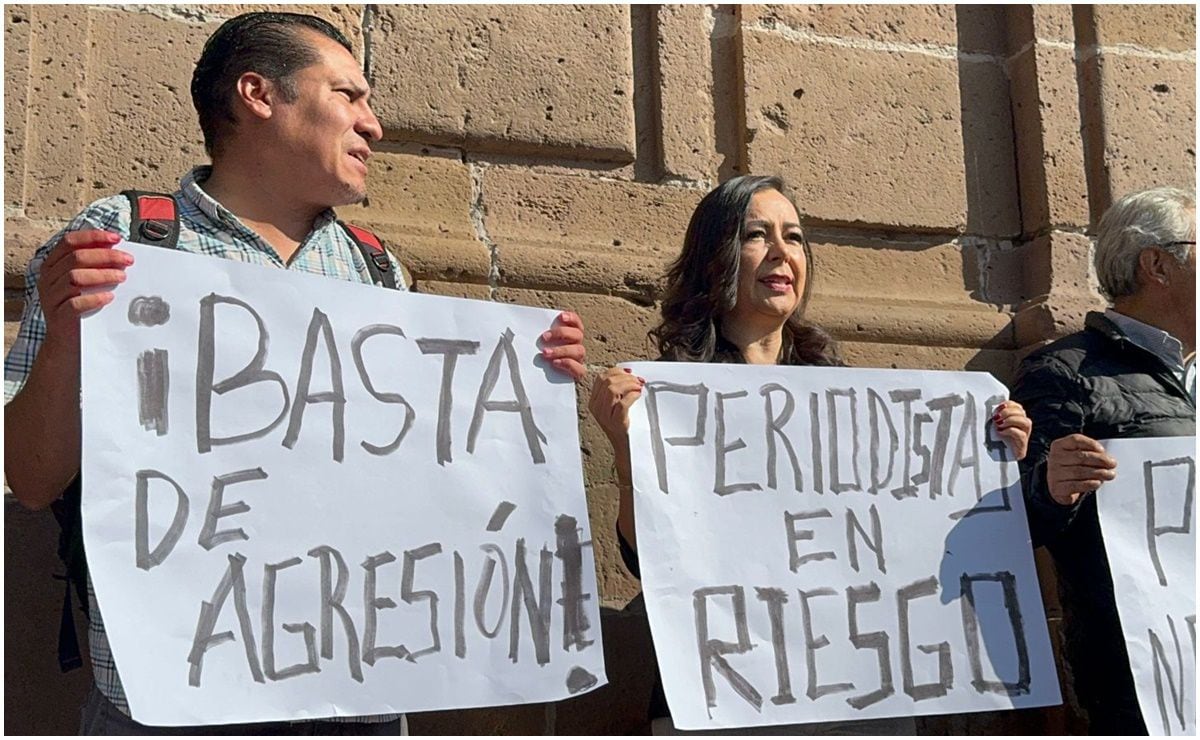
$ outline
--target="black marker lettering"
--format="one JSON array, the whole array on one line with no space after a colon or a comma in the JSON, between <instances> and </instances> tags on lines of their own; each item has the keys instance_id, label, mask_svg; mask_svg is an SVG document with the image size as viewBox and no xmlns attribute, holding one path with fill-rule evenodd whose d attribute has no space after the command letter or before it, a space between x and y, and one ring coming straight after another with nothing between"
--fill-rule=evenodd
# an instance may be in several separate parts
<instances>
[{"instance_id":1,"label":"black marker lettering","mask_svg":"<svg viewBox=\"0 0 1200 740\"><path fill-rule=\"evenodd\" d=\"M824 634L814 639L811 609L809 601L812 597L837 595L832 588L819 588L808 591L803 590L799 591L805 642L807 673L807 683L806 694L811 701L829 694L846 692L855 688L853 683L845 682L822 685L818 683L816 659L816 653L818 649L828 646L830 642Z\"/></svg>"},{"instance_id":2,"label":"black marker lettering","mask_svg":"<svg viewBox=\"0 0 1200 740\"><path fill-rule=\"evenodd\" d=\"M919 452L919 429L914 429L917 420L912 412L912 403L921 398L921 391L917 389L900 389L889 392L889 397L892 402L902 404L902 417L904 421L903 456L903 475L900 486L890 491L895 498L900 499L914 497L918 494L917 486L913 484L913 478L911 472L911 453Z\"/></svg>"},{"instance_id":3,"label":"black marker lettering","mask_svg":"<svg viewBox=\"0 0 1200 740\"><path fill-rule=\"evenodd\" d=\"M765 433L767 445L767 487L773 490L777 489L776 452L776 435L782 442L792 468L794 491L803 492L803 483L802 474L795 451L783 428L791 418L794 411L795 403L792 394L784 387L774 382L762 387L759 391L764 400L766 426ZM784 408L777 417L774 413L771 394L776 392L781 392L784 397Z\"/></svg>"},{"instance_id":4,"label":"black marker lettering","mask_svg":"<svg viewBox=\"0 0 1200 740\"><path fill-rule=\"evenodd\" d=\"M520 376L519 364L513 344L514 335L511 329L506 329L493 352L483 378L476 400L475 409L468 433L467 451L473 454L485 411L491 412L498 411L518 413L521 419L522 429L534 464L545 464L545 455L540 444L547 441L545 436L536 425L532 412L532 407ZM515 399L507 401L495 401L490 398L499 377L501 360L507 364Z\"/></svg>"},{"instance_id":5,"label":"black marker lettering","mask_svg":"<svg viewBox=\"0 0 1200 740\"><path fill-rule=\"evenodd\" d=\"M318 309L314 308L307 332L306 342L302 352L301 362L290 419L282 444L289 449L293 449L299 437L305 411L309 403L332 403L332 458L339 463L344 459L345 419L346 402L340 357L337 352L333 329L327 316ZM323 392L309 393L319 335L322 339L328 357L332 390Z\"/></svg>"},{"instance_id":6,"label":"black marker lettering","mask_svg":"<svg viewBox=\"0 0 1200 740\"><path fill-rule=\"evenodd\" d=\"M163 562L173 549L183 533L189 514L189 499L179 484L168 476L156 470L143 469L136 472L135 513L135 563L138 568L147 571ZM164 480L174 488L176 495L176 506L172 521L159 543L151 551L149 545L149 479Z\"/></svg>"},{"instance_id":7,"label":"black marker lettering","mask_svg":"<svg viewBox=\"0 0 1200 740\"><path fill-rule=\"evenodd\" d=\"M1146 533L1148 550L1161 586L1167 586L1167 579L1158 554L1157 537L1167 533L1184 534L1190 533L1191 513L1194 495L1195 463L1192 457L1181 457L1157 462L1147 461L1143 463L1144 488L1146 499ZM1157 526L1157 505L1154 474L1155 468L1164 468L1182 465L1188 467L1187 484L1185 491L1181 524L1172 526Z\"/></svg>"},{"instance_id":8,"label":"black marker lettering","mask_svg":"<svg viewBox=\"0 0 1200 740\"><path fill-rule=\"evenodd\" d=\"M276 671L274 645L276 585L278 571L300 564L302 560L297 556L281 562L265 564L264 569L262 615L263 667L266 677L273 681L277 681L309 673L320 672L315 635L316 629L310 622L282 624L284 631L293 634L302 633L306 649L307 661L290 666L280 671Z\"/></svg>"},{"instance_id":9,"label":"black marker lettering","mask_svg":"<svg viewBox=\"0 0 1200 740\"><path fill-rule=\"evenodd\" d=\"M861 477L859 470L859 461L860 449L856 391L852 388L845 389L826 389L827 412L829 423L830 455L830 488L835 493L862 490ZM851 469L853 473L853 482L843 482L841 476L839 444L840 437L839 430L837 397L848 397L851 428L852 451L851 458Z\"/></svg>"},{"instance_id":10,"label":"black marker lettering","mask_svg":"<svg viewBox=\"0 0 1200 740\"><path fill-rule=\"evenodd\" d=\"M436 592L429 590L413 591L413 584L415 577L415 565L417 561L442 553L441 543L430 543L418 548L404 551L401 585L401 597L404 602L410 605L418 601L429 601L431 642L430 646L410 653L408 660L415 662L424 655L440 652L441 644L437 618L439 597Z\"/></svg>"},{"instance_id":11,"label":"black marker lettering","mask_svg":"<svg viewBox=\"0 0 1200 740\"><path fill-rule=\"evenodd\" d=\"M391 657L411 660L408 649L403 645L377 647L377 612L382 609L396 608L396 603L390 597L377 597L377 570L380 566L396 561L395 557L391 552L385 551L379 554L367 557L361 566L365 569L364 594L364 603L365 621L363 643L363 661L372 667L378 658Z\"/></svg>"},{"instance_id":12,"label":"black marker lettering","mask_svg":"<svg viewBox=\"0 0 1200 740\"><path fill-rule=\"evenodd\" d=\"M776 705L791 704L797 702L791 691L790 676L784 630L783 613L783 605L788 601L785 590L775 588L755 588L757 598L766 603L770 622L772 646L774 654L778 689L776 695L771 698L771 702Z\"/></svg>"},{"instance_id":13,"label":"black marker lettering","mask_svg":"<svg viewBox=\"0 0 1200 740\"><path fill-rule=\"evenodd\" d=\"M1018 600L1015 576L1008 571L994 573L962 574L961 579L961 601L962 619L972 674L972 685L978 693L988 692L1010 696L1025 695L1030 692L1031 672L1028 648L1025 636L1023 618ZM1005 609L1008 615L1013 635L1018 667L1017 681L992 681L984 679L981 656L980 629L976 605L978 597L974 587L977 582L993 582L1001 584ZM997 648L991 645L988 652L994 655ZM992 663L998 662L993 656Z\"/></svg>"},{"instance_id":14,"label":"black marker lettering","mask_svg":"<svg viewBox=\"0 0 1200 740\"><path fill-rule=\"evenodd\" d=\"M477 584L474 599L474 616L477 627L482 634L490 639L496 637L502 626L505 614L509 606L511 593L509 570L506 557L501 549L495 545L490 543L481 546L481 550L489 555ZM501 604L494 627L490 630L484 625L485 610L497 563L499 563L501 571L500 581L503 588Z\"/></svg>"},{"instance_id":15,"label":"black marker lettering","mask_svg":"<svg viewBox=\"0 0 1200 740\"><path fill-rule=\"evenodd\" d=\"M557 601L563 608L563 651L573 648L581 651L595 642L585 638L590 626L584 605L593 595L583 592L583 575L582 548L585 543L580 542L580 530L576 518L561 514L555 521L556 543L555 555L562 563L563 578L561 584L562 597Z\"/></svg>"},{"instance_id":16,"label":"black marker lettering","mask_svg":"<svg viewBox=\"0 0 1200 740\"><path fill-rule=\"evenodd\" d=\"M397 437L391 442L382 446L377 446L364 440L360 445L371 454L380 456L389 454L397 449L413 425L415 418L415 410L403 396L397 393L381 392L376 389L367 372L362 352L362 345L369 338L382 334L404 337L406 336L398 326L375 324L361 328L354 336L351 343L352 355L363 386L372 397L384 403L402 405L405 410L405 417Z\"/></svg>"},{"instance_id":17,"label":"black marker lettering","mask_svg":"<svg viewBox=\"0 0 1200 740\"><path fill-rule=\"evenodd\" d=\"M248 536L241 527L231 530L216 531L217 523L219 519L251 511L251 506L240 500L227 505L223 505L223 496L225 488L230 485L255 480L264 480L269 476L260 468L253 468L214 477L210 499L205 518L197 543L207 551L224 542L236 540L249 540Z\"/></svg>"},{"instance_id":18,"label":"black marker lettering","mask_svg":"<svg viewBox=\"0 0 1200 740\"><path fill-rule=\"evenodd\" d=\"M253 680L258 683L266 683L259 664L258 653L246 601L246 588L243 570L246 558L239 553L228 555L229 565L215 591L211 601L202 602L192 646L188 656L189 670L189 686L200 687L204 655L210 648L234 640L232 630L213 635L216 623L227 598L232 592L234 599L234 606L240 629L248 665Z\"/></svg>"},{"instance_id":19,"label":"black marker lettering","mask_svg":"<svg viewBox=\"0 0 1200 740\"><path fill-rule=\"evenodd\" d=\"M831 559L836 559L836 555L831 551L823 551L807 553L802 555L796 550L796 542L813 540L815 536L814 530L808 529L797 530L794 524L798 521L820 518L831 518L832 514L825 508L813 511L793 513L784 511L784 520L789 552L789 567L792 572L797 572L800 566L807 562Z\"/></svg>"},{"instance_id":20,"label":"black marker lettering","mask_svg":"<svg viewBox=\"0 0 1200 740\"><path fill-rule=\"evenodd\" d=\"M880 572L886 574L886 567L880 518L876 507L873 503L868 510L870 520L871 534L867 534L852 509L846 508L846 536L849 554L850 566L858 573L860 569L859 564L857 541L853 533L857 531L863 542L876 555L876 565Z\"/></svg>"},{"instance_id":21,"label":"black marker lettering","mask_svg":"<svg viewBox=\"0 0 1200 740\"><path fill-rule=\"evenodd\" d=\"M440 466L452 461L451 413L453 405L452 386L458 355L473 355L478 350L479 342L424 338L416 340L417 346L423 354L443 354L443 368L439 398L436 443L437 461Z\"/></svg>"},{"instance_id":22,"label":"black marker lettering","mask_svg":"<svg viewBox=\"0 0 1200 740\"><path fill-rule=\"evenodd\" d=\"M846 700L849 705L860 710L894 694L894 684L889 651L889 637L885 631L859 633L857 610L858 604L879 602L881 591L876 583L872 582L864 586L846 588L849 629L849 639L856 649L874 649L878 656L880 682L878 689Z\"/></svg>"},{"instance_id":23,"label":"black marker lettering","mask_svg":"<svg viewBox=\"0 0 1200 740\"><path fill-rule=\"evenodd\" d=\"M714 666L740 697L760 712L763 697L745 678L731 667L725 656L746 653L754 647L750 642L747 625L745 595L744 590L739 586L724 586L695 589L693 600L700 667L706 702L709 709L716 706L716 692L712 670ZM731 596L737 639L736 643L709 638L707 599L714 596Z\"/></svg>"},{"instance_id":24,"label":"black marker lettering","mask_svg":"<svg viewBox=\"0 0 1200 740\"><path fill-rule=\"evenodd\" d=\"M516 561L510 624L510 643L509 658L514 663L518 662L520 637L520 613L523 604L530 625L530 629L535 648L535 654L538 665L544 665L550 661L549 640L552 602L551 583L553 556L548 549L542 548L540 552L539 587L537 597L533 592L533 587L526 560L526 547L524 538L518 538L516 545Z\"/></svg>"},{"instance_id":25,"label":"black marker lettering","mask_svg":"<svg viewBox=\"0 0 1200 740\"><path fill-rule=\"evenodd\" d=\"M676 446L701 446L704 442L707 410L707 399L708 389L704 384L682 385L661 381L652 381L645 384L648 421L650 427L652 451L655 460L659 487L664 494L668 492L665 444ZM697 408L695 434L690 437L663 437L658 406L658 395L662 393L674 393L697 396Z\"/></svg>"},{"instance_id":26,"label":"black marker lettering","mask_svg":"<svg viewBox=\"0 0 1200 740\"><path fill-rule=\"evenodd\" d=\"M716 419L715 458L715 472L714 493L722 496L745 490L761 490L761 485L751 482L726 484L726 454L744 448L748 445L740 437L727 445L725 438L726 429L724 405L726 400L749 396L747 391L738 391L730 393L716 393L715 410Z\"/></svg>"},{"instance_id":27,"label":"black marker lettering","mask_svg":"<svg viewBox=\"0 0 1200 740\"><path fill-rule=\"evenodd\" d=\"M321 545L307 552L310 557L319 558L320 564L321 594L321 658L333 659L333 631L332 622L334 610L338 613L346 633L349 668L352 678L360 683L364 681L361 666L361 656L358 638L355 626L343 603L347 590L349 576L347 566L339 551L329 546ZM332 566L336 561L337 571L336 585L332 576Z\"/></svg>"},{"instance_id":28,"label":"black marker lettering","mask_svg":"<svg viewBox=\"0 0 1200 740\"><path fill-rule=\"evenodd\" d=\"M944 696L953 686L953 666L949 643L944 641L935 645L918 645L917 649L926 654L938 653L939 677L938 681L919 685L915 684L912 663L912 653L910 641L910 628L909 605L911 601L920 598L936 595L938 586L937 578L932 576L900 588L897 593L898 617L900 636L901 669L904 692L915 701L919 701Z\"/></svg>"},{"instance_id":29,"label":"black marker lettering","mask_svg":"<svg viewBox=\"0 0 1200 740\"><path fill-rule=\"evenodd\" d=\"M870 471L871 479L868 493L877 494L880 489L885 489L892 479L896 454L899 448L899 437L884 400L874 389L867 389L870 432ZM887 472L881 479L879 475L880 465L880 419L886 423L888 432L888 453Z\"/></svg>"},{"instance_id":30,"label":"black marker lettering","mask_svg":"<svg viewBox=\"0 0 1200 740\"><path fill-rule=\"evenodd\" d=\"M196 404L197 448L199 453L208 453L213 446L226 445L263 437L279 425L287 415L290 404L290 397L286 384L278 373L263 370L269 343L269 336L262 318L249 304L235 298L211 294L200 300L200 312L195 393ZM259 430L223 438L214 438L211 434L211 403L213 394L222 395L235 389L266 381L277 383L283 398L282 408L274 421ZM258 342L255 356L247 366L230 378L214 383L215 361L215 335L214 306L219 303L238 306L251 314L258 327Z\"/></svg>"},{"instance_id":31,"label":"black marker lettering","mask_svg":"<svg viewBox=\"0 0 1200 740\"><path fill-rule=\"evenodd\" d=\"M157 348L140 353L137 360L137 373L139 420L145 430L154 430L157 436L165 436L168 431L169 359L167 350Z\"/></svg>"}]
</instances>

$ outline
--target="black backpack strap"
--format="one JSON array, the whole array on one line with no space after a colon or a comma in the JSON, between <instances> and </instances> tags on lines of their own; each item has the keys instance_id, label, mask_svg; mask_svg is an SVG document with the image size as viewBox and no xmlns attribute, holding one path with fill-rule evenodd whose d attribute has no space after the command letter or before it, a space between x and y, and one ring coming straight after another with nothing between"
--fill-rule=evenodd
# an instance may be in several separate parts
<instances>
[{"instance_id":1,"label":"black backpack strap","mask_svg":"<svg viewBox=\"0 0 1200 740\"><path fill-rule=\"evenodd\" d=\"M372 232L366 229L339 221L339 225L346 231L361 253L374 283L390 289L398 289L395 270L380 239Z\"/></svg>"},{"instance_id":2,"label":"black backpack strap","mask_svg":"<svg viewBox=\"0 0 1200 740\"><path fill-rule=\"evenodd\" d=\"M72 606L72 590L78 600L79 606L84 615L88 616L87 581L87 567L83 541L81 509L81 485L78 475L68 486L61 498L51 503L51 509L59 525L58 556L65 568L65 574L53 577L64 581L65 589L59 631L58 658L61 671L66 672L82 666L82 660Z\"/></svg>"},{"instance_id":3,"label":"black backpack strap","mask_svg":"<svg viewBox=\"0 0 1200 740\"><path fill-rule=\"evenodd\" d=\"M171 248L176 246L180 231L178 209L173 197L167 194L133 190L127 190L122 193L129 200L131 209L130 240L150 245Z\"/></svg>"}]
</instances>

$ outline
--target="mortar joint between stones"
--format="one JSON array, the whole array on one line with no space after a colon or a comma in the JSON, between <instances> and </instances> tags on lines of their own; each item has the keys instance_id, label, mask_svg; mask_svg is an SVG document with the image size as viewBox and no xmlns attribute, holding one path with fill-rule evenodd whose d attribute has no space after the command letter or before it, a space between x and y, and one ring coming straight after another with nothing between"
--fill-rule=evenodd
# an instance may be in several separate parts
<instances>
[{"instance_id":1,"label":"mortar joint between stones","mask_svg":"<svg viewBox=\"0 0 1200 740\"><path fill-rule=\"evenodd\" d=\"M488 234L486 226L486 219L487 207L484 200L483 189L484 166L474 162L468 162L471 178L472 196L469 208L469 214L477 239L486 246L489 252L490 263L488 275L489 300L496 300L500 276L498 247Z\"/></svg>"}]
</instances>

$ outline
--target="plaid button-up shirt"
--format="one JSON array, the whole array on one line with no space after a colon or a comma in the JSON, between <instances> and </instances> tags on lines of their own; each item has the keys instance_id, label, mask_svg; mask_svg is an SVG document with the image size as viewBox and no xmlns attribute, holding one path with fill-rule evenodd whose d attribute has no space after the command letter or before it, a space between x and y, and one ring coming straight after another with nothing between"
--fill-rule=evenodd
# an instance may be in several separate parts
<instances>
[{"instance_id":1,"label":"plaid button-up shirt","mask_svg":"<svg viewBox=\"0 0 1200 740\"><path fill-rule=\"evenodd\" d=\"M373 283L370 273L359 249L337 221L333 211L328 209L316 219L312 229L290 261L285 263L267 242L200 188L212 170L207 165L195 168L181 180L180 189L174 195L178 209L180 232L176 248L193 253L321 275L352 282ZM37 250L26 271L23 316L17 337L5 360L5 404L9 402L23 387L46 335L46 326L36 287L41 267L48 253L67 231L101 229L129 237L131 211L127 197L119 195L95 201ZM90 578L88 582L90 654L96 686L122 712L129 714L128 704L113 658ZM335 718L344 721L393 721L399 714L365 717ZM400 289L406 289L400 269L390 255Z\"/></svg>"}]
</instances>

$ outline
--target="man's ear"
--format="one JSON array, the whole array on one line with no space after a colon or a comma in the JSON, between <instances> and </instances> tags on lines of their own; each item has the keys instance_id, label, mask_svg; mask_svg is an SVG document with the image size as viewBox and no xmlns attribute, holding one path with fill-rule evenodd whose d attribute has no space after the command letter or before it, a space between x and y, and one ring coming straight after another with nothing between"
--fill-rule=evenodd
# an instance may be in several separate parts
<instances>
[{"instance_id":1,"label":"man's ear","mask_svg":"<svg viewBox=\"0 0 1200 740\"><path fill-rule=\"evenodd\" d=\"M255 72L245 72L239 77L235 86L235 96L237 105L251 115L265 121L271 117L273 108L279 101L278 88L271 80Z\"/></svg>"},{"instance_id":2,"label":"man's ear","mask_svg":"<svg viewBox=\"0 0 1200 740\"><path fill-rule=\"evenodd\" d=\"M1139 285L1146 285L1161 286L1169 284L1169 274L1167 260L1173 258L1164 250L1155 246L1151 246L1142 250L1138 256L1139 272Z\"/></svg>"}]
</instances>

